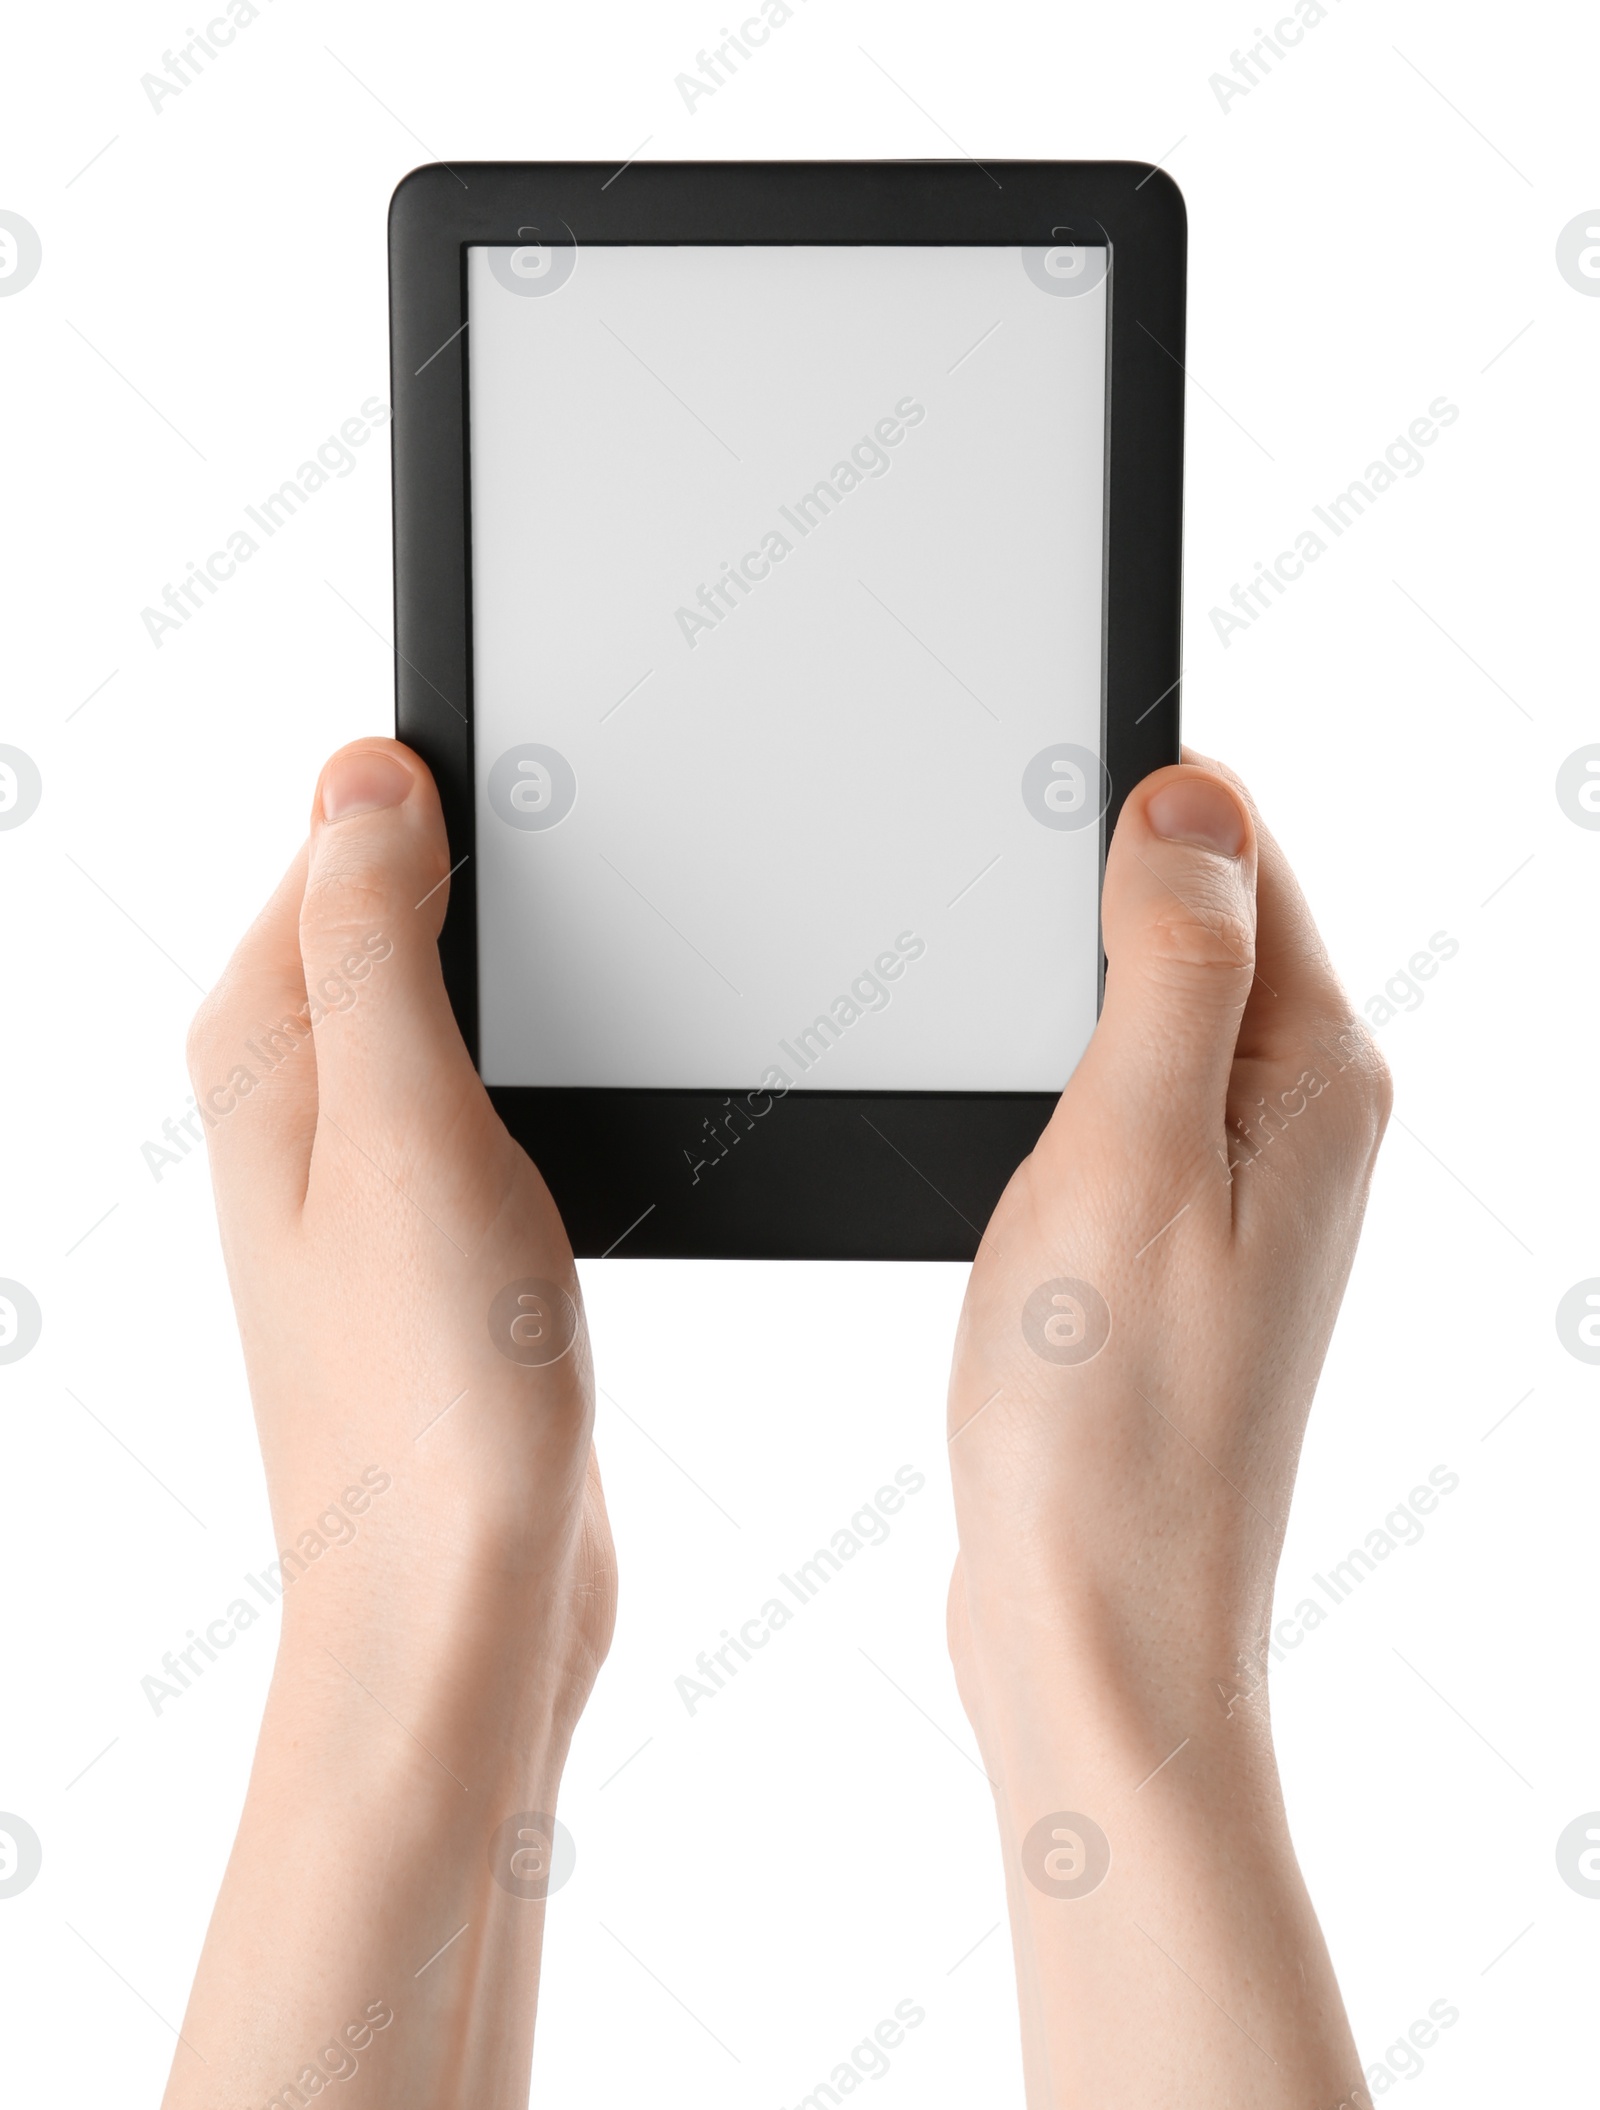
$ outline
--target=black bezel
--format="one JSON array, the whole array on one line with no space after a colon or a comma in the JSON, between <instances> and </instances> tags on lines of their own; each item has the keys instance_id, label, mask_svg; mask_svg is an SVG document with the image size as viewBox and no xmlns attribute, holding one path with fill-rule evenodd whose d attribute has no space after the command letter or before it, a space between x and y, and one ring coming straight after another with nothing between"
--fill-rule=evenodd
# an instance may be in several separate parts
<instances>
[{"instance_id":1,"label":"black bezel","mask_svg":"<svg viewBox=\"0 0 1600 2110\"><path fill-rule=\"evenodd\" d=\"M475 1060L478 1036L473 760L466 248L516 243L521 226L564 227L583 243L1049 245L1063 226L1112 246L1104 664L1106 757L1112 788L1100 855L1128 791L1151 770L1178 759L1186 217L1177 186L1148 163L909 162L541 164L438 164L411 172L395 191L389 218L395 581L396 731L430 765L439 786L455 870L440 949L450 999ZM745 1139L694 1181L686 1151L748 1086L719 1091L493 1088L493 1103L545 1175L578 1256L970 1260L996 1199L1050 1116L1054 1093L790 1092L741 1133Z\"/></svg>"}]
</instances>

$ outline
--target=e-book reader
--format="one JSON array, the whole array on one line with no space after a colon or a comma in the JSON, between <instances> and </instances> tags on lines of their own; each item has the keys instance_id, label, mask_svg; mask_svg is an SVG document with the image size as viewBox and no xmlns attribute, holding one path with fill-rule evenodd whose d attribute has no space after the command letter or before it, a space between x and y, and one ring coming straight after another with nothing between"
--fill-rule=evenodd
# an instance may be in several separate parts
<instances>
[{"instance_id":1,"label":"e-book reader","mask_svg":"<svg viewBox=\"0 0 1600 2110\"><path fill-rule=\"evenodd\" d=\"M580 1255L969 1258L1000 1189L1036 1138L1095 1026L1101 979L1098 890L1119 802L1145 772L1177 757L1184 221L1178 192L1146 164L939 163L504 165L418 170L397 191L391 215L398 730L438 777L456 866L442 949L452 999L486 1087L550 1184Z\"/></svg>"}]
</instances>

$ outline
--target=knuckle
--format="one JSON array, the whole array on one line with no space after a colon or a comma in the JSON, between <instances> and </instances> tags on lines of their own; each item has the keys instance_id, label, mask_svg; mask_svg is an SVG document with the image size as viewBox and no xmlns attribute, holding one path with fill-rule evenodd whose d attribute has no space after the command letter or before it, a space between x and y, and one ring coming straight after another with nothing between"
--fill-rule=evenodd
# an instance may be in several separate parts
<instances>
[{"instance_id":1,"label":"knuckle","mask_svg":"<svg viewBox=\"0 0 1600 2110\"><path fill-rule=\"evenodd\" d=\"M315 868L308 878L300 914L300 931L309 948L319 950L328 942L356 933L365 934L392 922L395 897L388 869L376 861L351 859Z\"/></svg>"},{"instance_id":2,"label":"knuckle","mask_svg":"<svg viewBox=\"0 0 1600 2110\"><path fill-rule=\"evenodd\" d=\"M1359 1056L1355 1068L1359 1095L1366 1114L1370 1138L1369 1147L1375 1151L1386 1129L1393 1110L1395 1093L1392 1072L1370 1031L1363 1027L1361 1031Z\"/></svg>"},{"instance_id":3,"label":"knuckle","mask_svg":"<svg viewBox=\"0 0 1600 2110\"><path fill-rule=\"evenodd\" d=\"M213 1072L227 1031L220 985L202 1000L188 1026L185 1044L185 1059L189 1078L198 1093L213 1081Z\"/></svg>"},{"instance_id":4,"label":"knuckle","mask_svg":"<svg viewBox=\"0 0 1600 2110\"><path fill-rule=\"evenodd\" d=\"M1184 977L1195 975L1236 977L1254 972L1254 933L1249 921L1235 910L1219 908L1198 912L1176 902L1157 912L1146 929L1145 955L1154 971Z\"/></svg>"},{"instance_id":5,"label":"knuckle","mask_svg":"<svg viewBox=\"0 0 1600 2110\"><path fill-rule=\"evenodd\" d=\"M1353 1156L1368 1163L1375 1156L1393 1110L1394 1088L1391 1070L1366 1022L1346 1016L1324 1034L1322 1045L1338 1054L1339 1066L1329 1098L1341 1114L1340 1128Z\"/></svg>"}]
</instances>

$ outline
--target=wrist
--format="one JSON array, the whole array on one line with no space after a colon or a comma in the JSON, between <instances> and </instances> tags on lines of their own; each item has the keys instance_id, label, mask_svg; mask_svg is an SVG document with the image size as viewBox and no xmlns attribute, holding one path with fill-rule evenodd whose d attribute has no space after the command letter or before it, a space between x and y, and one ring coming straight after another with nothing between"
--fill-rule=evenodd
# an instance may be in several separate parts
<instances>
[{"instance_id":1,"label":"wrist","mask_svg":"<svg viewBox=\"0 0 1600 2110\"><path fill-rule=\"evenodd\" d=\"M1062 1775L1088 1783L1088 1791L1116 1801L1181 1752L1185 1773L1226 1793L1245 1783L1277 1793L1262 1648L1240 1644L1252 1623L1196 1594L1185 1607L1155 1618L1092 1587L998 1593L975 1585L969 1570L961 1620L952 1626L958 1681L992 1776L1012 1782L1030 1798Z\"/></svg>"},{"instance_id":2,"label":"wrist","mask_svg":"<svg viewBox=\"0 0 1600 2110\"><path fill-rule=\"evenodd\" d=\"M275 1687L316 1685L338 1663L346 1679L366 1682L399 1712L401 1699L435 1720L502 1726L519 1747L571 1735L608 1646L615 1585L579 1510L543 1537L451 1513L447 1517L411 1512L402 1530L329 1551L307 1569L283 1568L281 1637Z\"/></svg>"},{"instance_id":3,"label":"wrist","mask_svg":"<svg viewBox=\"0 0 1600 2110\"><path fill-rule=\"evenodd\" d=\"M387 1743L435 1752L473 1789L524 1766L545 1767L554 1753L557 1772L592 1682L592 1666L575 1664L564 1622L502 1612L469 1617L442 1613L437 1604L392 1603L343 1608L337 1618L316 1607L285 1618L264 1724L264 1736L282 1721L292 1722L301 1743L315 1734L330 1746L364 1752Z\"/></svg>"}]
</instances>

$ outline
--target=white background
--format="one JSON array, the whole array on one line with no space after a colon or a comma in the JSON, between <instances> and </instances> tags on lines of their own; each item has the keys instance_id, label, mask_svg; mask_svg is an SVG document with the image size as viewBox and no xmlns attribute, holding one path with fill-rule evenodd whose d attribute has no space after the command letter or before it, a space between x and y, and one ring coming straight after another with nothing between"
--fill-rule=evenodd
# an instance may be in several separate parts
<instances>
[{"instance_id":1,"label":"white background","mask_svg":"<svg viewBox=\"0 0 1600 2110\"><path fill-rule=\"evenodd\" d=\"M1438 1463L1461 1474L1421 1543L1397 1553L1276 1675L1274 1704L1295 1832L1369 2063L1437 1998L1459 2006L1406 2103L1571 2102L1588 2085L1600 1910L1558 1880L1554 1839L1600 1800L1593 1649L1597 1372L1562 1351L1551 1322L1560 1295L1600 1269L1593 1094L1595 835L1570 825L1552 796L1559 762L1600 733L1594 678L1595 357L1600 310L1556 273L1557 232L1600 199L1591 141L1600 38L1577 7L1523 12L1346 1L1226 115L1208 84L1259 19L1244 5L931 10L814 0L691 118L672 85L724 18L675 2L554 12L460 4L447 12L279 2L158 117L138 85L191 18L142 4L15 20L0 201L41 230L44 271L0 312L5 399L6 739L39 761L45 803L0 845L7 974L2 1274L30 1284L46 1314L40 1346L0 1374L5 1694L0 1800L43 1836L44 1874L0 1909L7 2076L19 2101L154 2101L237 1813L271 1648L262 1627L157 1721L138 1681L270 1556L266 1506L202 1165L150 1179L139 1146L185 1106L184 1024L300 836L318 763L337 742L390 723L388 473L379 441L158 652L139 613L386 382L384 208L397 177L429 156L822 155L1105 155L1168 155L1192 216L1186 730L1243 769L1292 856L1358 1002L1442 929L1460 951L1382 1036L1400 1091L1362 1249L1314 1416L1283 1573L1288 1604ZM952 1544L939 1424L959 1268L662 1267L618 1261L584 1270L602 1385L599 1434L622 1558L622 1623L562 1791L579 1871L552 1909L535 2081L547 2101L792 2105L905 1996L927 2008L874 2102L1019 2101L1007 1954L1002 1909L991 1816L942 1653L942 1596ZM691 1722L671 1681L905 1461L930 1475L896 1528ZM1443 392L1461 419L1254 629L1222 649L1206 614Z\"/></svg>"}]
</instances>

